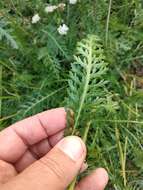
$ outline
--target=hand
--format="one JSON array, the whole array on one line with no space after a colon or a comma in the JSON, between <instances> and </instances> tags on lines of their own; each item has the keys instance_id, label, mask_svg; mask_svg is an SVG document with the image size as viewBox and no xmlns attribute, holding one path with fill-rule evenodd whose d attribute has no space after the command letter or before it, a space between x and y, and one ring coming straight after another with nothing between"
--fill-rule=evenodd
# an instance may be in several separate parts
<instances>
[{"instance_id":1,"label":"hand","mask_svg":"<svg viewBox=\"0 0 143 190\"><path fill-rule=\"evenodd\" d=\"M57 109L53 109L36 115L19 122L18 122L7 128L0 133L0 189L3 190L48 190L63 190L67 188L67 187L78 173L82 167L86 154L86 148L82 140L78 137L72 136L63 138L64 130L66 126L66 113L63 107ZM108 178L107 172L103 169L100 168L93 172L88 176L81 180L77 185L76 190L103 190L107 184Z\"/></svg>"}]
</instances>

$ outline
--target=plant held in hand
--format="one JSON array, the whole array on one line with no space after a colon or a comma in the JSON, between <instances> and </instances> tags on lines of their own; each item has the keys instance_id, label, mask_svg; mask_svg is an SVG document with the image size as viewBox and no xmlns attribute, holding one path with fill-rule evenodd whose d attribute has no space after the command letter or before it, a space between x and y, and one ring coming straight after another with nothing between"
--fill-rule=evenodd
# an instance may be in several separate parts
<instances>
[{"instance_id":1,"label":"plant held in hand","mask_svg":"<svg viewBox=\"0 0 143 190\"><path fill-rule=\"evenodd\" d=\"M94 35L88 35L87 38L82 40L77 46L77 53L74 58L75 58L75 62L71 64L70 78L68 82L69 82L68 95L67 103L70 108L74 111L75 115L75 122L73 128L72 134L74 135L76 133L77 129L79 130L84 126L86 126L84 131L82 135L85 142L87 138L90 127L92 124L93 119L96 111L96 107L100 108L100 105L105 104L104 99L105 101L105 84L108 82L104 80L104 75L106 74L107 68L107 63L105 62L105 58L103 48L100 41L98 37ZM76 178L69 188L70 190L74 189L75 184L76 182Z\"/></svg>"}]
</instances>

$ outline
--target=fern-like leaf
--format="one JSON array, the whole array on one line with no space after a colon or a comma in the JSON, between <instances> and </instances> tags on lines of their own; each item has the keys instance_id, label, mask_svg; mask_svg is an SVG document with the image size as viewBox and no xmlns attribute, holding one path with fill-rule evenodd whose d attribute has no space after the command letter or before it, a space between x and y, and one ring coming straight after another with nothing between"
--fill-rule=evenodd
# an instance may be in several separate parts
<instances>
[{"instance_id":1,"label":"fern-like leaf","mask_svg":"<svg viewBox=\"0 0 143 190\"><path fill-rule=\"evenodd\" d=\"M69 107L72 108L75 113L75 121L73 133L74 135L75 131L75 130L79 124L79 120L81 119L81 114L84 119L88 118L87 119L87 122L89 122L89 116L90 118L92 111L91 106L100 104L104 101L102 100L106 82L103 78L103 75L106 73L107 69L107 63L104 61L105 59L102 45L98 37L94 35L89 35L88 37L80 42L77 47L77 53L75 56L75 61L71 66L72 68L70 72L69 86L68 91L68 97L69 95L67 102Z\"/></svg>"},{"instance_id":2,"label":"fern-like leaf","mask_svg":"<svg viewBox=\"0 0 143 190\"><path fill-rule=\"evenodd\" d=\"M14 49L18 49L18 46L16 42L13 37L13 36L10 35L6 30L1 27L0 28L0 40L5 39L8 45L9 45Z\"/></svg>"}]
</instances>

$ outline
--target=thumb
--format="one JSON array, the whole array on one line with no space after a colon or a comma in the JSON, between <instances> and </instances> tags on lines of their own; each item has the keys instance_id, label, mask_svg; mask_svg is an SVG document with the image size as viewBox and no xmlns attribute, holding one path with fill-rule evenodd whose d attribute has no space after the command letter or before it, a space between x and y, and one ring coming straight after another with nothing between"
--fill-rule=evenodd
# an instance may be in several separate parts
<instances>
[{"instance_id":1,"label":"thumb","mask_svg":"<svg viewBox=\"0 0 143 190\"><path fill-rule=\"evenodd\" d=\"M41 159L35 162L35 163L25 170L18 176L8 184L5 186L4 190L9 190L7 189L16 190L25 190L23 189L32 190L40 190L38 189L45 190L49 189L52 190L63 190L67 188L67 187L78 173L82 165L86 155L86 149L84 144L80 138L75 136L70 136L63 139L45 156Z\"/></svg>"}]
</instances>

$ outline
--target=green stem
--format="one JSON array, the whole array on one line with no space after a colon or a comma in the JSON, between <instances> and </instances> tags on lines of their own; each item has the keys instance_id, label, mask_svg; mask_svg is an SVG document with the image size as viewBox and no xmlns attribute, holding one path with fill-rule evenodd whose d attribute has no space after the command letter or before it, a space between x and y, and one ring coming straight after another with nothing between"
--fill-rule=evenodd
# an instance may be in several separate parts
<instances>
[{"instance_id":1,"label":"green stem","mask_svg":"<svg viewBox=\"0 0 143 190\"><path fill-rule=\"evenodd\" d=\"M89 57L87 61L88 62L86 70L87 70L86 79L86 81L83 91L80 103L77 115L75 122L74 129L73 127L72 135L74 135L76 128L78 125L78 123L81 113L84 103L84 102L86 98L87 93L89 86L90 79L91 75L92 65L92 46L90 46L89 55Z\"/></svg>"},{"instance_id":2,"label":"green stem","mask_svg":"<svg viewBox=\"0 0 143 190\"><path fill-rule=\"evenodd\" d=\"M84 142L85 143L86 143L89 131L91 125L91 121L89 122L88 122L84 132L83 138L82 138ZM70 185L68 189L69 190L74 190L76 185L77 177L77 175Z\"/></svg>"},{"instance_id":3,"label":"green stem","mask_svg":"<svg viewBox=\"0 0 143 190\"><path fill-rule=\"evenodd\" d=\"M108 14L107 17L106 25L105 38L105 42L107 48L108 40L109 26L110 16L111 12L112 0L109 0Z\"/></svg>"},{"instance_id":4,"label":"green stem","mask_svg":"<svg viewBox=\"0 0 143 190\"><path fill-rule=\"evenodd\" d=\"M74 180L72 182L67 190L74 190L76 185L77 177L77 175Z\"/></svg>"},{"instance_id":5,"label":"green stem","mask_svg":"<svg viewBox=\"0 0 143 190\"><path fill-rule=\"evenodd\" d=\"M70 5L68 3L67 8L67 23L69 27L69 23L70 13Z\"/></svg>"},{"instance_id":6,"label":"green stem","mask_svg":"<svg viewBox=\"0 0 143 190\"><path fill-rule=\"evenodd\" d=\"M91 125L91 121L89 122L88 122L84 132L83 138L82 138L84 142L85 143L86 143L89 131Z\"/></svg>"},{"instance_id":7,"label":"green stem","mask_svg":"<svg viewBox=\"0 0 143 190\"><path fill-rule=\"evenodd\" d=\"M92 41L91 39L89 49L88 51L89 55L87 59L86 72L85 80L85 84L83 90L83 91L79 105L79 108L77 112L77 116L75 120L75 123L73 128L72 135L74 135L77 127L79 123L79 121L81 114L84 104L87 94L89 88L89 84L91 79L91 73L93 64L92 59L92 55L93 57L92 52L93 54L92 49ZM84 143L86 143L88 135L88 134L90 127L91 123L90 120L87 124L86 128L85 129L84 134L82 140L83 138ZM71 184L70 185L68 189L69 190L74 190L75 188L76 183L77 179L77 177L75 177L75 178Z\"/></svg>"}]
</instances>

